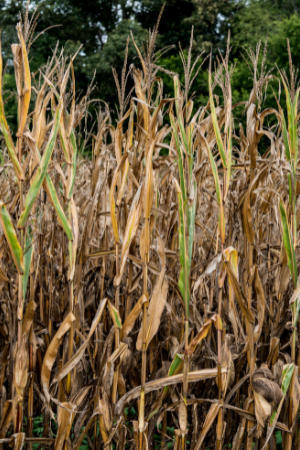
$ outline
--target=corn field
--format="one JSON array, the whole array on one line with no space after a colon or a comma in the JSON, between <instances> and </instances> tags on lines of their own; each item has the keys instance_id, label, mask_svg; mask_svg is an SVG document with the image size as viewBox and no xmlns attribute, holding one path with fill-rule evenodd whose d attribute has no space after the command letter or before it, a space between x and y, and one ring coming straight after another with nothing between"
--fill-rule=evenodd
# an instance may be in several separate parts
<instances>
[{"instance_id":1,"label":"corn field","mask_svg":"<svg viewBox=\"0 0 300 450\"><path fill-rule=\"evenodd\" d=\"M232 102L231 79L235 67L230 61L230 43L225 54L205 59L209 64L209 100L196 111L191 84L202 68L203 55L192 58L193 31L188 55L180 51L185 82L180 83L178 75L161 68L155 44L159 22L150 33L143 52L134 41L138 61L128 67L127 56L120 76L113 70L119 102L115 127L108 106L98 102L97 124L90 126L91 85L82 97L76 97L74 59L54 48L47 65L34 75L30 70L30 51L36 20L28 18L28 8L17 26L19 43L11 45L18 101L17 133L12 133L5 116L2 56L0 62L0 124L1 130L0 209L0 445L4 449L106 449L234 449L300 449L299 410L300 390L298 370L300 364L299 333L300 285L298 279L300 211L300 185L297 129L299 121L297 75L290 54L290 72L265 70L265 50L259 45L247 54L254 83L247 102ZM166 99L161 72L173 78L174 96ZM278 108L267 107L266 91L271 82ZM33 423L42 415L42 432L37 437ZM88 141L91 145L92 159L83 156ZM128 93L126 86L129 76L133 78L134 88ZM236 112L242 111L240 124Z\"/></svg>"}]
</instances>

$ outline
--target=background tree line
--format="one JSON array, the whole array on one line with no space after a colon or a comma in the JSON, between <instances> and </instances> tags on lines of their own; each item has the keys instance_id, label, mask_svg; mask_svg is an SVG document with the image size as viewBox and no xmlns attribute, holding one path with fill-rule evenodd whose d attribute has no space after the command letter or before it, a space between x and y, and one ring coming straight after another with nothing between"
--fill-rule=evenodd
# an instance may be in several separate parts
<instances>
[{"instance_id":1,"label":"background tree line","mask_svg":"<svg viewBox=\"0 0 300 450\"><path fill-rule=\"evenodd\" d=\"M96 71L94 97L102 99L113 109L117 101L117 92L112 74L112 65L120 75L123 64L127 37L132 32L138 45L146 42L149 28L153 28L164 3L165 8L161 19L157 44L158 49L173 45L161 58L160 65L171 71L183 74L179 51L179 43L184 52L188 50L192 25L194 27L193 50L194 54L225 51L227 43L228 30L230 30L231 60L236 64L233 79L233 101L245 100L252 85L252 77L247 62L247 51L251 46L254 50L260 39L264 44L268 35L266 67L276 73L275 64L288 71L289 64L287 48L287 38L289 38L294 65L299 67L300 51L300 0L54 0L32 0L30 10L37 9L39 13L35 34L55 25L60 26L49 29L34 42L30 50L32 73L45 64L57 42L69 53L73 54L81 43L83 47L75 61L76 81L76 91L78 95L86 90ZM0 25L2 29L2 48L4 59L7 63L4 89L9 92L14 90L13 64L10 44L16 36L15 25L20 11L24 10L26 0L0 0ZM193 86L196 96L196 105L207 100L208 92L207 71L202 69L197 77ZM165 95L173 96L173 82L167 75L161 74L164 80ZM130 41L128 52L128 64L134 63L138 65L134 45ZM6 109L9 113L17 106L13 95L8 101ZM203 67L207 68L209 62L205 61ZM274 95L271 89L268 95Z\"/></svg>"}]
</instances>

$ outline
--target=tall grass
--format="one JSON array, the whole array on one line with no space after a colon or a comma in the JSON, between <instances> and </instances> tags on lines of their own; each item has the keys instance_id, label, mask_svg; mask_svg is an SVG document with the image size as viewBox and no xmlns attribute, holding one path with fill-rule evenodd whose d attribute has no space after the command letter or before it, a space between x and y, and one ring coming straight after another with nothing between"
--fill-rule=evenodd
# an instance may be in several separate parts
<instances>
[{"instance_id":1,"label":"tall grass","mask_svg":"<svg viewBox=\"0 0 300 450\"><path fill-rule=\"evenodd\" d=\"M181 51L185 83L181 86L178 76L160 67L155 45L159 21L152 32L143 52L135 45L141 69L131 65L127 74L127 51L120 81L115 71L119 104L117 126L113 126L109 108L101 106L95 127L88 129L91 86L86 95L77 99L73 61L56 48L46 67L41 68L39 76L31 75L29 52L35 20L28 20L28 9L17 27L19 43L12 45L18 101L18 132L12 136L5 115L5 102L0 95L0 123L2 134L0 181L0 315L0 446L69 449L154 449L274 449L280 441L283 449L299 449L298 415L300 395L298 368L300 363L299 330L300 289L298 283L299 236L298 95L296 72L291 61L289 76L278 68L278 76L265 72L265 52L260 66L260 45L248 54L253 72L253 88L244 107L245 126L237 124L231 90L230 46L216 61L215 69L210 55L208 103L195 111L191 84L203 66L192 55L193 33L187 59ZM263 106L264 92L270 82L284 90L285 99L278 97L278 109ZM164 98L161 70L174 79L174 98ZM92 145L92 160L84 159L82 151L89 139ZM125 96L128 75L134 78L134 91ZM34 424L43 417L42 437L36 436ZM222 92L223 106L215 93L217 86Z\"/></svg>"}]
</instances>

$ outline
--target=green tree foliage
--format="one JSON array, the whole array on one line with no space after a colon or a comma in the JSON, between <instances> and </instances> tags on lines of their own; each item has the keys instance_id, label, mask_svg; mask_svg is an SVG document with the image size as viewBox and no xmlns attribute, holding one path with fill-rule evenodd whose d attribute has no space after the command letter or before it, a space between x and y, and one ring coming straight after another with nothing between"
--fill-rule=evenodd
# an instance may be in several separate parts
<instances>
[{"instance_id":1,"label":"green tree foliage","mask_svg":"<svg viewBox=\"0 0 300 450\"><path fill-rule=\"evenodd\" d=\"M225 52L228 32L230 29L232 50L230 55L236 62L236 68L233 77L233 101L246 100L246 93L251 87L252 79L249 68L241 54L248 58L246 51L251 47L255 50L257 44L260 40L264 43L268 35L268 53L266 63L267 69L272 69L269 60L288 71L289 63L286 49L288 37L295 66L299 66L300 48L300 0L109 0L32 0L30 4L31 11L37 8L39 14L35 35L47 29L33 44L30 50L31 66L33 72L46 63L50 48L55 48L57 41L67 54L73 54L82 43L82 48L75 61L76 81L76 93L85 92L96 71L94 95L106 101L112 109L118 103L111 68L115 67L117 74L121 73L124 59L127 38L132 32L137 43L146 42L149 29L155 25L161 9L165 5L159 28L160 33L157 42L157 49L174 45L161 59L161 65L170 71L182 74L182 66L179 54L179 43L184 52L188 50L192 25L194 27L193 44L194 57L203 51L207 54L212 50L215 54L219 51ZM2 42L4 57L8 63L4 91L14 91L10 43L16 38L15 24L18 14L26 5L26 0L0 0L0 25L2 29ZM201 102L208 97L207 86L207 77L204 70L193 83L193 88ZM133 44L130 40L128 51L128 66L132 63L139 65ZM172 95L172 83L166 74L162 74L166 93ZM13 95L5 107L9 115L17 107ZM127 91L132 85L133 81L129 77ZM273 95L271 89L268 95Z\"/></svg>"}]
</instances>

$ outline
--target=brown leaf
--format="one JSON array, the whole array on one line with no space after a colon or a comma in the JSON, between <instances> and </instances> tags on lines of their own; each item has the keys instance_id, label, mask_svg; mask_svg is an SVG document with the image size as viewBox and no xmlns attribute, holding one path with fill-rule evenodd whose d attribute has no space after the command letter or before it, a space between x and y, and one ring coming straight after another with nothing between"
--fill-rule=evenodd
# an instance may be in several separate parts
<instances>
[{"instance_id":1,"label":"brown leaf","mask_svg":"<svg viewBox=\"0 0 300 450\"><path fill-rule=\"evenodd\" d=\"M91 325L87 339L84 343L72 358L68 360L68 361L55 376L51 384L52 385L58 382L64 378L78 363L81 359L96 328L101 319L103 312L107 302L106 298L100 302L98 309Z\"/></svg>"},{"instance_id":2,"label":"brown leaf","mask_svg":"<svg viewBox=\"0 0 300 450\"><path fill-rule=\"evenodd\" d=\"M105 424L106 433L109 434L113 424L112 416L111 407L108 396L103 388L101 388L101 391L98 404L99 406L99 414L103 416L104 426Z\"/></svg>"},{"instance_id":3,"label":"brown leaf","mask_svg":"<svg viewBox=\"0 0 300 450\"><path fill-rule=\"evenodd\" d=\"M266 301L263 286L261 280L258 273L258 269L256 265L254 275L254 287L256 295L257 301L257 310L258 324L254 327L253 342L253 346L257 342L261 335L265 314ZM248 340L242 352L242 354L246 353L249 349L250 344Z\"/></svg>"},{"instance_id":4,"label":"brown leaf","mask_svg":"<svg viewBox=\"0 0 300 450\"><path fill-rule=\"evenodd\" d=\"M255 405L255 413L256 419L260 427L260 430L256 437L260 437L267 421L271 415L272 411L272 407L270 403L260 394L257 391L253 390L254 399Z\"/></svg>"},{"instance_id":5,"label":"brown leaf","mask_svg":"<svg viewBox=\"0 0 300 450\"><path fill-rule=\"evenodd\" d=\"M24 444L25 438L25 434L24 432L20 432L12 435L14 442L14 450L21 450Z\"/></svg>"},{"instance_id":6,"label":"brown leaf","mask_svg":"<svg viewBox=\"0 0 300 450\"><path fill-rule=\"evenodd\" d=\"M244 199L243 206L243 219L244 227L247 237L249 243L254 245L254 232L252 223L251 200L251 194L253 190L261 179L267 175L267 171L269 166L266 164L258 173L252 181L249 186Z\"/></svg>"},{"instance_id":7,"label":"brown leaf","mask_svg":"<svg viewBox=\"0 0 300 450\"><path fill-rule=\"evenodd\" d=\"M147 331L146 336L146 349L157 332L165 305L166 300L168 292L168 282L164 280L165 272L165 256L164 245L162 240L159 234L158 235L157 241L158 245L158 252L161 262L161 270L158 276L154 290L150 301L150 305L147 314L147 323L146 327ZM142 326L137 337L136 346L137 350L141 350L143 343L143 328Z\"/></svg>"},{"instance_id":8,"label":"brown leaf","mask_svg":"<svg viewBox=\"0 0 300 450\"><path fill-rule=\"evenodd\" d=\"M0 417L0 437L1 439L5 437L8 430L11 422L13 418L12 407L12 402L10 401L5 401L3 406L2 413L2 417Z\"/></svg>"},{"instance_id":9,"label":"brown leaf","mask_svg":"<svg viewBox=\"0 0 300 450\"><path fill-rule=\"evenodd\" d=\"M183 382L183 373L175 375L166 377L157 380L151 381L145 384L145 395L153 391L159 390L163 387ZM188 383L196 382L197 381L216 377L218 372L217 368L212 369L203 369L198 371L188 372ZM119 414L122 409L124 404L136 398L140 397L141 389L140 385L125 394L117 403L115 407L115 414ZM224 369L222 369L221 374L225 373Z\"/></svg>"},{"instance_id":10,"label":"brown leaf","mask_svg":"<svg viewBox=\"0 0 300 450\"><path fill-rule=\"evenodd\" d=\"M146 303L148 300L145 294L143 294L135 305L126 319L120 331L120 340L122 341L130 332L136 320L140 313L144 303Z\"/></svg>"},{"instance_id":11,"label":"brown leaf","mask_svg":"<svg viewBox=\"0 0 300 450\"><path fill-rule=\"evenodd\" d=\"M34 317L34 313L37 306L34 300L30 299L29 303L28 303L23 321L22 328L23 339L27 339L27 338L29 334L30 330Z\"/></svg>"},{"instance_id":12,"label":"brown leaf","mask_svg":"<svg viewBox=\"0 0 300 450\"><path fill-rule=\"evenodd\" d=\"M7 282L9 282L9 280L6 275L2 268L1 267L0 265L0 281Z\"/></svg>"},{"instance_id":13,"label":"brown leaf","mask_svg":"<svg viewBox=\"0 0 300 450\"><path fill-rule=\"evenodd\" d=\"M191 357L194 352L196 347L201 341L203 339L206 337L210 329L212 322L216 322L220 319L218 315L215 315L209 319L200 329L196 336L194 338L190 343L187 350L188 355Z\"/></svg>"},{"instance_id":14,"label":"brown leaf","mask_svg":"<svg viewBox=\"0 0 300 450\"><path fill-rule=\"evenodd\" d=\"M137 231L141 215L142 208L141 205L141 194L143 187L142 183L136 193L131 205L129 216L127 221L123 241L121 255L121 259L120 270L119 275L116 276L114 280L114 285L119 287L122 278L130 247L132 241Z\"/></svg>"},{"instance_id":15,"label":"brown leaf","mask_svg":"<svg viewBox=\"0 0 300 450\"><path fill-rule=\"evenodd\" d=\"M64 443L69 437L71 429L72 424L75 416L75 412L78 407L70 402L63 402L58 408L57 417L58 429L55 444L54 450L62 450Z\"/></svg>"},{"instance_id":16,"label":"brown leaf","mask_svg":"<svg viewBox=\"0 0 300 450\"><path fill-rule=\"evenodd\" d=\"M72 324L76 319L71 311L66 317L60 326L58 330L54 336L48 348L44 358L42 367L41 372L41 383L47 402L50 403L50 397L49 390L51 371L57 355L57 353L61 343L61 338L65 335L72 325Z\"/></svg>"},{"instance_id":17,"label":"brown leaf","mask_svg":"<svg viewBox=\"0 0 300 450\"><path fill-rule=\"evenodd\" d=\"M194 450L200 450L201 447L206 435L212 426L213 423L218 414L219 410L221 406L219 403L216 403L212 404L208 412L204 423L203 428L200 434L197 442L194 448Z\"/></svg>"},{"instance_id":18,"label":"brown leaf","mask_svg":"<svg viewBox=\"0 0 300 450\"><path fill-rule=\"evenodd\" d=\"M247 305L247 301L245 296L232 269L231 265L229 261L224 261L224 265L233 288L236 297L238 301L240 307L243 313L247 319L252 325L255 322L254 315Z\"/></svg>"}]
</instances>

